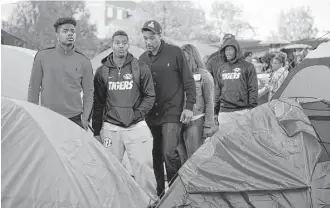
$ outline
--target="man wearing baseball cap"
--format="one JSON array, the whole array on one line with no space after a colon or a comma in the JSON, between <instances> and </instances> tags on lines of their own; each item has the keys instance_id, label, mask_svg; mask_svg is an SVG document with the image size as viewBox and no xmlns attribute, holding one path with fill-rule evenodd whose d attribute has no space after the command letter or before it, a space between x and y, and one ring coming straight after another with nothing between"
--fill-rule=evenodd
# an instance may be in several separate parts
<instances>
[{"instance_id":1,"label":"man wearing baseball cap","mask_svg":"<svg viewBox=\"0 0 330 208\"><path fill-rule=\"evenodd\" d=\"M164 157L168 181L173 183L174 177L181 166L181 161L177 149L181 135L181 130L182 124L188 124L191 120L193 113L192 109L196 99L195 83L190 69L186 60L183 52L180 47L165 43L161 38L162 29L159 23L153 19L145 23L142 28L143 37L146 45L147 51L140 56L140 61L147 63L152 73L156 95L155 103L152 109L146 117L146 121L150 128L154 138L153 153L154 170L157 182L157 194L161 197L165 188L165 182L163 162ZM186 100L183 98L186 93Z\"/></svg>"}]
</instances>

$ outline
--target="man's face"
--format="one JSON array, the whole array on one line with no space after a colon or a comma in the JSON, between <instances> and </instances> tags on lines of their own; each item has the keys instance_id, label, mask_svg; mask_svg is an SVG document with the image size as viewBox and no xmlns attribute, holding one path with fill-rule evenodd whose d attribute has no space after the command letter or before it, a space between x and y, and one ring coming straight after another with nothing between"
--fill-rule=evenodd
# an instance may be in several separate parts
<instances>
[{"instance_id":1,"label":"man's face","mask_svg":"<svg viewBox=\"0 0 330 208\"><path fill-rule=\"evenodd\" d=\"M75 26L71 24L62 24L64 25L60 25L57 30L57 37L60 43L68 46L73 45L76 39L76 33Z\"/></svg>"},{"instance_id":2,"label":"man's face","mask_svg":"<svg viewBox=\"0 0 330 208\"><path fill-rule=\"evenodd\" d=\"M156 34L151 31L145 30L147 31L143 31L143 36L146 47L147 50L153 52L155 52L159 46L161 42L160 36L161 38L160 34Z\"/></svg>"},{"instance_id":3,"label":"man's face","mask_svg":"<svg viewBox=\"0 0 330 208\"><path fill-rule=\"evenodd\" d=\"M121 58L125 58L127 55L129 47L129 42L127 37L122 35L118 35L116 36L115 36L112 42L113 54L114 52L115 57Z\"/></svg>"},{"instance_id":4,"label":"man's face","mask_svg":"<svg viewBox=\"0 0 330 208\"><path fill-rule=\"evenodd\" d=\"M236 51L235 47L231 46L227 46L225 49L225 55L227 60L230 61L234 59L235 59L236 55Z\"/></svg>"}]
</instances>

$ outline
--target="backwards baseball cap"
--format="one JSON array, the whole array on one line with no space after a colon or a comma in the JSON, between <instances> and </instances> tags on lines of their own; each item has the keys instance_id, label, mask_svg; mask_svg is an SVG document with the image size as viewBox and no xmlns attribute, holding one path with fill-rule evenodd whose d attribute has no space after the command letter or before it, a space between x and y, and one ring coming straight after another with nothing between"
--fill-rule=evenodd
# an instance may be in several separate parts
<instances>
[{"instance_id":1,"label":"backwards baseball cap","mask_svg":"<svg viewBox=\"0 0 330 208\"><path fill-rule=\"evenodd\" d=\"M143 31L145 30L149 30L157 34L160 34L162 31L161 25L155 20L150 20L146 22L143 26L141 30Z\"/></svg>"}]
</instances>

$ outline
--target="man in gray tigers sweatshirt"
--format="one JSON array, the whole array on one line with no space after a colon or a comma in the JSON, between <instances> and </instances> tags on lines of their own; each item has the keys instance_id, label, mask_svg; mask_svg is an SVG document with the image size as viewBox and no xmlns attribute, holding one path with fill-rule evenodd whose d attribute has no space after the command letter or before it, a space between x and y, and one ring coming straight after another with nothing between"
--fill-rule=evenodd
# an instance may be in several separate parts
<instances>
[{"instance_id":1,"label":"man in gray tigers sweatshirt","mask_svg":"<svg viewBox=\"0 0 330 208\"><path fill-rule=\"evenodd\" d=\"M77 51L74 45L76 37L76 21L72 18L59 18L54 25L58 42L55 47L45 49L38 52L35 57L31 74L28 92L28 101L39 105L39 95L40 97L40 104L68 118L86 130L88 127L88 123L93 103L93 94L94 90L93 79L93 72L91 64L88 58L84 56L81 52ZM83 102L81 99L81 92L83 92Z\"/></svg>"}]
</instances>

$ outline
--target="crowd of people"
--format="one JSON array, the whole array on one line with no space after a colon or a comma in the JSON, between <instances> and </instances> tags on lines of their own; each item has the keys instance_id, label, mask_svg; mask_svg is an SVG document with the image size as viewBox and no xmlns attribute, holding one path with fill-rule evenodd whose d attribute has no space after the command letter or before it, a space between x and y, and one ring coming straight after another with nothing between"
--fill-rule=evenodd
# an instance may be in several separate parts
<instances>
[{"instance_id":1,"label":"crowd of people","mask_svg":"<svg viewBox=\"0 0 330 208\"><path fill-rule=\"evenodd\" d=\"M76 39L76 21L72 18L59 18L54 25L58 44L54 47L45 49L38 52L35 57L28 92L28 101L36 104L40 104L66 117L87 130L91 119L95 138L107 148L121 163L126 150L134 179L149 196L151 200L155 202L164 195L165 185L164 161L169 186L173 182L179 169L198 148L210 137L220 130L222 124L228 122L237 115L248 111L258 105L258 82L256 69L252 52L243 53L238 42L233 35L228 34L224 37L222 46L219 51L202 59L196 47L190 44L180 47L169 44L162 40L162 27L156 20L147 21L141 28L141 35L145 39L146 51L139 57L134 57L129 51L129 37L125 31L116 31L112 36L112 53L102 59L102 63L93 76L93 70L89 60L73 45ZM262 93L269 92L269 99L276 92L288 73L287 57L280 53L263 60L264 70L272 73L270 80L262 89ZM81 90L84 96L81 101Z\"/></svg>"}]
</instances>

